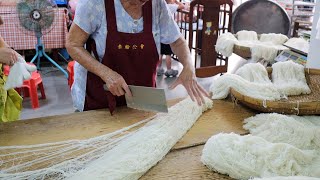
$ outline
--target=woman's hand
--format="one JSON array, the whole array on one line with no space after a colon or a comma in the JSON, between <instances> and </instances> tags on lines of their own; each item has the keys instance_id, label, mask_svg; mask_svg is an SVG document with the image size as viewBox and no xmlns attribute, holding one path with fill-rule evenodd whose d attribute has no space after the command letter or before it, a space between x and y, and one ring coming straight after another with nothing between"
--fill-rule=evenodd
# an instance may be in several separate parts
<instances>
[{"instance_id":1,"label":"woman's hand","mask_svg":"<svg viewBox=\"0 0 320 180\"><path fill-rule=\"evenodd\" d=\"M108 89L113 95L117 96L121 96L125 94L125 93L130 97L132 96L131 92L127 84L122 76L116 72L108 68L106 71L107 73L105 74L101 77L106 84L108 88Z\"/></svg>"},{"instance_id":2,"label":"woman's hand","mask_svg":"<svg viewBox=\"0 0 320 180\"><path fill-rule=\"evenodd\" d=\"M15 51L9 48L5 47L1 48L0 49L0 62L8 65L11 66L18 61L17 54Z\"/></svg>"},{"instance_id":3,"label":"woman's hand","mask_svg":"<svg viewBox=\"0 0 320 180\"><path fill-rule=\"evenodd\" d=\"M183 69L177 80L170 86L170 89L174 89L177 85L181 84L184 86L192 100L194 101L196 100L198 104L199 105L204 104L204 96L210 97L209 96L209 95L206 91L202 86L198 84L193 67L185 66Z\"/></svg>"},{"instance_id":4,"label":"woman's hand","mask_svg":"<svg viewBox=\"0 0 320 180\"><path fill-rule=\"evenodd\" d=\"M191 59L190 51L184 38L180 37L173 43L171 44L170 45L173 51L178 57L179 61L183 64L183 69L177 80L171 85L171 89L175 88L177 85L182 84L186 89L189 95L193 101L197 101L199 105L204 104L204 96L210 97L209 96L209 94L205 91L203 87L199 85L196 79L194 66L192 66Z\"/></svg>"},{"instance_id":5,"label":"woman's hand","mask_svg":"<svg viewBox=\"0 0 320 180\"><path fill-rule=\"evenodd\" d=\"M98 60L94 59L90 53L84 49L84 43L89 39L89 34L84 31L76 24L72 24L69 33L67 37L66 47L70 56L78 62L89 71L95 74L101 78L106 84L109 90L113 95L118 96L123 96L126 92L129 97L132 96L131 92L122 76L116 72L104 65L99 62Z\"/></svg>"}]
</instances>

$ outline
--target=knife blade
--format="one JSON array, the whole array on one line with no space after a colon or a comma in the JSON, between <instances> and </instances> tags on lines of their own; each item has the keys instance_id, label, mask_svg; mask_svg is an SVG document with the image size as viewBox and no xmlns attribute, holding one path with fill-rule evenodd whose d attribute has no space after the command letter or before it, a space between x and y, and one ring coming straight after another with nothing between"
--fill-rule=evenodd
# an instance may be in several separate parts
<instances>
[{"instance_id":1,"label":"knife blade","mask_svg":"<svg viewBox=\"0 0 320 180\"><path fill-rule=\"evenodd\" d=\"M148 111L163 112L167 113L168 112L168 108L166 100L165 93L164 89L158 88L140 86L128 85L130 90L132 94L132 97L128 97L125 93L125 98L127 103L127 107L135 109L144 110ZM105 83L103 87L105 91L109 91Z\"/></svg>"}]
</instances>

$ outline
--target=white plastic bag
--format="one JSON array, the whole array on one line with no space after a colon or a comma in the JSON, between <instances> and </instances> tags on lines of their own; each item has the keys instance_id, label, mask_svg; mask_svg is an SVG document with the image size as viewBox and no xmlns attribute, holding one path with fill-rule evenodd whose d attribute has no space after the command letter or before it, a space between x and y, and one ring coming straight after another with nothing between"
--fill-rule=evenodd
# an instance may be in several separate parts
<instances>
[{"instance_id":1,"label":"white plastic bag","mask_svg":"<svg viewBox=\"0 0 320 180\"><path fill-rule=\"evenodd\" d=\"M23 81L25 80L29 80L31 77L31 73L37 70L36 66L28 64L26 62L22 56L20 55L18 55L18 62L17 62L10 68L10 72L5 85L5 89L7 90L13 88L20 87L23 85Z\"/></svg>"}]
</instances>

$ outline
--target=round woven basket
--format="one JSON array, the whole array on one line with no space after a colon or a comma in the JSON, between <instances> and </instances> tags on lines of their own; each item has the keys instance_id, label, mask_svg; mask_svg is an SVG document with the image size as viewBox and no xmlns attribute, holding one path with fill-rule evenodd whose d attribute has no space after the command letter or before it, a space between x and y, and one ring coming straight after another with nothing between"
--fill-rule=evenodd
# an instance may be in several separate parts
<instances>
[{"instance_id":1,"label":"round woven basket","mask_svg":"<svg viewBox=\"0 0 320 180\"><path fill-rule=\"evenodd\" d=\"M250 47L242 46L235 44L233 49L233 53L237 54L239 56L245 59L247 59L251 58L251 51ZM238 38L237 34L234 34L235 37ZM260 35L258 35L258 40L260 37Z\"/></svg>"},{"instance_id":2,"label":"round woven basket","mask_svg":"<svg viewBox=\"0 0 320 180\"><path fill-rule=\"evenodd\" d=\"M250 108L263 112L272 112L284 114L308 115L313 115L320 114L320 70L316 69L310 69L306 68L305 73L307 82L311 90L311 93L307 95L289 96L288 99L284 99L277 101L263 100L250 97L242 94L231 88L231 94L234 98L236 102L239 102ZM272 69L268 69L268 73L271 75Z\"/></svg>"}]
</instances>

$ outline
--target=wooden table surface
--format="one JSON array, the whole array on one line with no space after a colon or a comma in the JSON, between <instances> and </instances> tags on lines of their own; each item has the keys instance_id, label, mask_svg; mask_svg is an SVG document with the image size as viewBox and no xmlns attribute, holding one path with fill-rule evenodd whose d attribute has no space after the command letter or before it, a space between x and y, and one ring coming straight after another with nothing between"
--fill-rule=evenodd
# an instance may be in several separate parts
<instances>
[{"instance_id":1,"label":"wooden table surface","mask_svg":"<svg viewBox=\"0 0 320 180\"><path fill-rule=\"evenodd\" d=\"M117 109L114 116L111 116L109 112L104 109L58 116L46 117L0 124L0 146L36 144L61 141L73 139L85 139L105 134L128 126L154 115L153 113L135 110L123 107ZM200 162L200 158L204 143L213 135L223 132L227 133L232 132L239 134L249 133L242 128L242 121L246 118L254 115L255 113L239 105L236 106L231 102L227 100L215 100L213 108L202 115L191 129L187 133L173 148L167 156L141 178L144 179L230 179L230 178L210 171ZM168 103L175 104L178 100Z\"/></svg>"}]
</instances>

